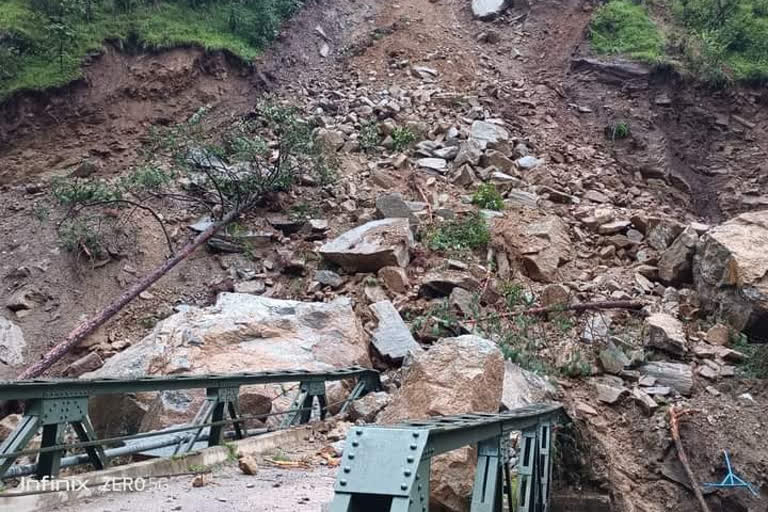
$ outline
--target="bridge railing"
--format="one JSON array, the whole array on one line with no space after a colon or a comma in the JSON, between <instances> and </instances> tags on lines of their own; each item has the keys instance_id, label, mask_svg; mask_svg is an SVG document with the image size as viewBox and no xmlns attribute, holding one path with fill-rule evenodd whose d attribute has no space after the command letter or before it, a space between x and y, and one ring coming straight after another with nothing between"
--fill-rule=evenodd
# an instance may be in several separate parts
<instances>
[{"instance_id":1,"label":"bridge railing","mask_svg":"<svg viewBox=\"0 0 768 512\"><path fill-rule=\"evenodd\" d=\"M361 367L349 367L327 371L285 370L250 373L164 376L145 377L134 379L65 379L0 382L0 401L20 400L25 402L23 418L8 438L0 444L0 479L34 473L38 478L57 476L61 467L89 462L97 469L105 469L111 457L175 445L174 454L189 452L201 440L207 440L208 447L222 444L226 425L232 425L234 438L242 438L250 433L244 426L246 421L274 416L283 416L280 426L284 428L308 422L317 401L321 419L333 405L340 405L342 413L351 401L380 388L379 372ZM98 439L88 413L88 398L99 395L192 389L206 389L206 399L191 423L158 431ZM240 386L289 383L298 382L298 390L289 410L251 416L242 416L239 405ZM326 383L355 378L355 385L347 398L336 404L329 404L326 398ZM28 466L14 466L14 462L22 455L37 455L37 464ZM80 442L63 444L63 434L69 424ZM25 449L33 438L42 431L40 448ZM83 454L62 458L68 450L85 450ZM104 449L119 442L123 447Z\"/></svg>"},{"instance_id":2,"label":"bridge railing","mask_svg":"<svg viewBox=\"0 0 768 512\"><path fill-rule=\"evenodd\" d=\"M334 489L336 493L329 512L426 512L429 508L431 458L437 455L466 446L477 445L478 458L470 512L501 512L503 502L503 487L507 489L509 504L517 503L517 512L546 512L549 503L552 460L553 425L557 423L562 413L560 404L536 404L499 414L468 414L409 422L392 426L368 426L354 427L349 430ZM517 496L513 496L508 442L512 431L522 431L517 476Z\"/></svg>"}]
</instances>

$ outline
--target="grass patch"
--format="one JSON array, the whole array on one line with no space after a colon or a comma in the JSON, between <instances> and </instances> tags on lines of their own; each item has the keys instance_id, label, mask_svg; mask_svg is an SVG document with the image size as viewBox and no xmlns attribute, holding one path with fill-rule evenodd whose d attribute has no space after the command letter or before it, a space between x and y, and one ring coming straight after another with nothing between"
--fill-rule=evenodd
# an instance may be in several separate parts
<instances>
[{"instance_id":1,"label":"grass patch","mask_svg":"<svg viewBox=\"0 0 768 512\"><path fill-rule=\"evenodd\" d=\"M478 249L487 246L490 240L491 236L486 220L478 212L464 218L447 221L431 230L426 234L426 241L429 248L436 251L458 251Z\"/></svg>"},{"instance_id":2,"label":"grass patch","mask_svg":"<svg viewBox=\"0 0 768 512\"><path fill-rule=\"evenodd\" d=\"M749 378L757 378L764 379L768 378L768 345L762 344L753 344L749 342L746 336L740 333L732 337L732 348L746 355L746 360L738 367L740 375Z\"/></svg>"},{"instance_id":3,"label":"grass patch","mask_svg":"<svg viewBox=\"0 0 768 512\"><path fill-rule=\"evenodd\" d=\"M645 7L627 0L613 0L597 9L590 27L590 34L592 46L597 53L604 54L622 54L634 59L651 62L657 61L662 57L664 48L664 40L655 23L651 20Z\"/></svg>"},{"instance_id":4,"label":"grass patch","mask_svg":"<svg viewBox=\"0 0 768 512\"><path fill-rule=\"evenodd\" d=\"M208 50L228 50L245 60L252 60L266 44L273 39L282 20L294 12L300 4L297 0L270 0L189 2L185 0L148 2L132 0L0 0L0 100L20 90L37 90L64 85L82 76L81 63L86 55L100 50L105 40L119 40L132 47L159 49L190 45L199 46Z\"/></svg>"},{"instance_id":5,"label":"grass patch","mask_svg":"<svg viewBox=\"0 0 768 512\"><path fill-rule=\"evenodd\" d=\"M472 198L472 203L481 208L498 211L504 210L504 201L502 196L496 188L494 184L490 183L486 183L480 185L473 195Z\"/></svg>"}]
</instances>

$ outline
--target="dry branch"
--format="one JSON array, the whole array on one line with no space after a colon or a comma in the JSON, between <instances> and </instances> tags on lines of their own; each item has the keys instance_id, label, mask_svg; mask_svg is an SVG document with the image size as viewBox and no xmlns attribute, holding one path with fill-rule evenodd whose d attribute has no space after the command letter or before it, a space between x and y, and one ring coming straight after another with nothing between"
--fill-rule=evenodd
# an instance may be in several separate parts
<instances>
[{"instance_id":1,"label":"dry branch","mask_svg":"<svg viewBox=\"0 0 768 512\"><path fill-rule=\"evenodd\" d=\"M598 301L572 304L557 304L552 306L531 308L514 312L509 312L466 321L470 323L474 323L495 318L501 318L519 315L537 315L569 311L580 311L606 309L627 309L634 310L641 309L646 305L642 302L638 301Z\"/></svg>"},{"instance_id":2,"label":"dry branch","mask_svg":"<svg viewBox=\"0 0 768 512\"><path fill-rule=\"evenodd\" d=\"M679 460L683 466L691 485L691 487L700 505L702 512L711 512L704 498L697 480L691 468L685 451L681 439L679 431L679 421L683 416L697 412L694 410L686 410L680 409L673 405L669 410L669 421L670 431L675 445Z\"/></svg>"}]
</instances>

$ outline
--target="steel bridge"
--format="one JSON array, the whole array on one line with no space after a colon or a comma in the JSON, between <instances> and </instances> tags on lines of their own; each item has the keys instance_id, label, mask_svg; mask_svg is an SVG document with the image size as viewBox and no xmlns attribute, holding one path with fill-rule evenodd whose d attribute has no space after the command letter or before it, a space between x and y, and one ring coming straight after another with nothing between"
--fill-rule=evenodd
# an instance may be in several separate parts
<instances>
[{"instance_id":1,"label":"steel bridge","mask_svg":"<svg viewBox=\"0 0 768 512\"><path fill-rule=\"evenodd\" d=\"M351 401L380 388L379 373L359 366L326 371L289 370L252 373L158 376L129 379L108 378L96 379L65 379L0 382L0 400L20 400L25 402L25 413L19 425L0 446L0 479L30 473L40 478L57 476L62 465L62 455L69 449L84 449L86 454L65 458L63 466L90 462L98 470L106 468L112 457L176 444L175 454L189 452L200 439L206 438L208 446L221 445L228 423L234 427L233 438L242 438L249 433L243 426L245 421L279 415L283 416L281 428L309 422L316 400L319 405L320 417L324 418L329 406L326 397L326 382L356 379L356 384L342 406L342 412ZM104 439L97 438L88 414L88 399L100 395L191 389L206 389L206 399L191 424L164 430ZM288 383L299 382L298 391L289 410L265 415L242 416L239 406L240 386ZM37 464L32 466L12 466L19 456L38 454ZM66 425L71 425L80 443L61 444ZM29 443L42 430L41 448L24 450ZM155 442L133 442L127 446L104 450L110 444L130 442L155 437Z\"/></svg>"},{"instance_id":2,"label":"steel bridge","mask_svg":"<svg viewBox=\"0 0 768 512\"><path fill-rule=\"evenodd\" d=\"M467 446L476 445L478 457L470 508L471 512L501 512L504 500L503 489L507 490L509 509L516 503L518 512L546 512L549 508L552 461L553 425L559 421L562 411L560 404L537 404L500 414L469 414L407 422L399 425L354 427L347 433L347 440L335 485L335 496L329 512L426 512L429 508L431 458ZM517 497L513 493L508 442L513 431L522 431L517 476Z\"/></svg>"}]
</instances>

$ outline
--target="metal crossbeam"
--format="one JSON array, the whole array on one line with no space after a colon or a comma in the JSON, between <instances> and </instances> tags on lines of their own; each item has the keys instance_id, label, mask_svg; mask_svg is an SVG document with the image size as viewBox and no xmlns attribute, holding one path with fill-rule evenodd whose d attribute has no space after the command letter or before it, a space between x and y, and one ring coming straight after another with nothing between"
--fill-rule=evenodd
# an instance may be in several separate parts
<instances>
[{"instance_id":1,"label":"metal crossbeam","mask_svg":"<svg viewBox=\"0 0 768 512\"><path fill-rule=\"evenodd\" d=\"M354 427L349 432L335 487L335 495L330 512L427 512L429 505L429 470L431 457L469 445L478 445L478 458L470 512L502 512L504 484L513 503L505 442L512 431L523 431L522 453L519 459L519 488L518 508L520 512L547 512L551 471L550 454L552 443L552 425L558 422L563 408L558 404L536 404L499 414L468 414L407 422L399 425Z\"/></svg>"},{"instance_id":2,"label":"metal crossbeam","mask_svg":"<svg viewBox=\"0 0 768 512\"><path fill-rule=\"evenodd\" d=\"M361 367L350 367L326 371L288 370L250 373L186 375L168 376L155 376L132 379L103 378L99 379L62 379L15 381L0 381L0 400L27 400L39 398L78 396L91 396L107 394L178 390L182 389L232 387L252 385L307 381L325 382L356 378L374 379L378 383L378 372Z\"/></svg>"}]
</instances>

